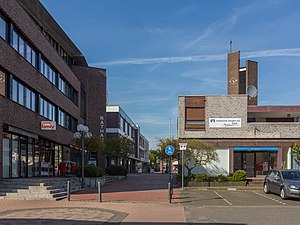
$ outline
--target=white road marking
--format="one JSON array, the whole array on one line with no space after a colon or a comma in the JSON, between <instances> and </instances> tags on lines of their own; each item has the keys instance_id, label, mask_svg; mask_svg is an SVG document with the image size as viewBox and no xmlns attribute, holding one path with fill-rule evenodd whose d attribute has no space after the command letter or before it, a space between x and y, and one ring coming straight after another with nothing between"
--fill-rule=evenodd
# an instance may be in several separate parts
<instances>
[{"instance_id":1,"label":"white road marking","mask_svg":"<svg viewBox=\"0 0 300 225\"><path fill-rule=\"evenodd\" d=\"M224 200L228 205L232 206L232 203L230 202L225 198L218 193L219 192L214 191L214 193Z\"/></svg>"},{"instance_id":2,"label":"white road marking","mask_svg":"<svg viewBox=\"0 0 300 225\"><path fill-rule=\"evenodd\" d=\"M264 194L258 193L254 191L251 191L254 193L265 198L276 202L283 205L286 205L286 203L280 201L270 197Z\"/></svg>"}]
</instances>

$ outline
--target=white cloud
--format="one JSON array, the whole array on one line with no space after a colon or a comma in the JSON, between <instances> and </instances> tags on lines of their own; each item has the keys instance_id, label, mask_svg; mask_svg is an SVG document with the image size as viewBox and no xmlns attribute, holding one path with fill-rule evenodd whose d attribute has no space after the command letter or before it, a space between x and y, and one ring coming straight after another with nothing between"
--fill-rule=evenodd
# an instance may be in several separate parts
<instances>
[{"instance_id":1,"label":"white cloud","mask_svg":"<svg viewBox=\"0 0 300 225\"><path fill-rule=\"evenodd\" d=\"M272 57L285 56L289 56L296 57L300 56L300 48L292 48L288 49L283 49L267 50L257 51L245 53L241 53L241 57L244 58L251 58L258 57L256 58L267 57Z\"/></svg>"},{"instance_id":2,"label":"white cloud","mask_svg":"<svg viewBox=\"0 0 300 225\"><path fill-rule=\"evenodd\" d=\"M93 66L100 66L125 65L138 65L149 64L166 63L170 63L189 62L210 61L225 60L226 58L226 54L222 54L218 55L200 55L192 56L174 57L170 57L150 58L133 58L121 60L116 60L104 62L94 63L90 64Z\"/></svg>"},{"instance_id":3,"label":"white cloud","mask_svg":"<svg viewBox=\"0 0 300 225\"><path fill-rule=\"evenodd\" d=\"M137 65L165 63L169 63L192 62L199 62L204 61L202 62L213 61L222 61L227 59L227 54L217 54L215 55L196 55L192 56L172 57L147 58L136 58L120 60L116 60L104 62L94 63L90 64L93 66L101 66L106 65L104 66L123 65ZM288 49L282 49L266 50L241 53L241 58L250 58L275 57L281 56L296 57L300 57L300 48L290 48Z\"/></svg>"}]
</instances>

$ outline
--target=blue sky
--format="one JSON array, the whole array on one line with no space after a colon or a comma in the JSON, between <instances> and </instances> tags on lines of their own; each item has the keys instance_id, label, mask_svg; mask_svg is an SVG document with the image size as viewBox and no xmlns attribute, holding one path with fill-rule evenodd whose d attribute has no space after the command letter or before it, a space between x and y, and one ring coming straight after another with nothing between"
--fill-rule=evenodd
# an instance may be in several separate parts
<instances>
[{"instance_id":1,"label":"blue sky","mask_svg":"<svg viewBox=\"0 0 300 225\"><path fill-rule=\"evenodd\" d=\"M120 105L133 120L141 126L142 132L150 142L150 148L156 148L156 137L169 137L169 120L172 124L172 134L176 137L177 117L177 104L179 95L192 95L227 94L227 64L226 55L229 50L229 41L233 40L233 51L240 50L242 58L241 67L247 58L258 62L259 70L259 105L300 105L300 75L300 0L266 0L262 1L234 0L229 1L213 0L105 0L40 0L43 4L85 56L90 65L107 69L107 80L110 105Z\"/></svg>"}]
</instances>

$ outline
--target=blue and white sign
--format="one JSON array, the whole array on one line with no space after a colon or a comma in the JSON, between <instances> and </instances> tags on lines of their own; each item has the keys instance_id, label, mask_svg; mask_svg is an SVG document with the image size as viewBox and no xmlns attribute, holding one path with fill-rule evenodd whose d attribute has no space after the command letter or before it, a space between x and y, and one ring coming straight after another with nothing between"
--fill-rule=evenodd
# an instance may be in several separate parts
<instances>
[{"instance_id":1,"label":"blue and white sign","mask_svg":"<svg viewBox=\"0 0 300 225\"><path fill-rule=\"evenodd\" d=\"M212 128L241 128L241 118L209 118L209 127Z\"/></svg>"},{"instance_id":2,"label":"blue and white sign","mask_svg":"<svg viewBox=\"0 0 300 225\"><path fill-rule=\"evenodd\" d=\"M173 154L175 150L173 146L171 145L167 146L165 149L165 153L168 155L172 155Z\"/></svg>"}]
</instances>

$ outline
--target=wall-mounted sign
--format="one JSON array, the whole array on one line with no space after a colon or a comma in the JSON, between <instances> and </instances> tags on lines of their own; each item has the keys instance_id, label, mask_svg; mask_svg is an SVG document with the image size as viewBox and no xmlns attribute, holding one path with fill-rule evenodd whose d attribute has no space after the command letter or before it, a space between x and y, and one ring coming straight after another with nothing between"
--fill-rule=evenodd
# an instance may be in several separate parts
<instances>
[{"instance_id":1,"label":"wall-mounted sign","mask_svg":"<svg viewBox=\"0 0 300 225\"><path fill-rule=\"evenodd\" d=\"M241 118L209 118L209 127L212 128L241 128Z\"/></svg>"},{"instance_id":2,"label":"wall-mounted sign","mask_svg":"<svg viewBox=\"0 0 300 225\"><path fill-rule=\"evenodd\" d=\"M41 121L41 130L56 130L56 122L54 121Z\"/></svg>"},{"instance_id":3,"label":"wall-mounted sign","mask_svg":"<svg viewBox=\"0 0 300 225\"><path fill-rule=\"evenodd\" d=\"M179 143L180 150L183 150L181 151L186 150L187 146L187 143Z\"/></svg>"},{"instance_id":4,"label":"wall-mounted sign","mask_svg":"<svg viewBox=\"0 0 300 225\"><path fill-rule=\"evenodd\" d=\"M100 138L103 139L104 139L105 135L105 117L104 116L100 116Z\"/></svg>"}]
</instances>

